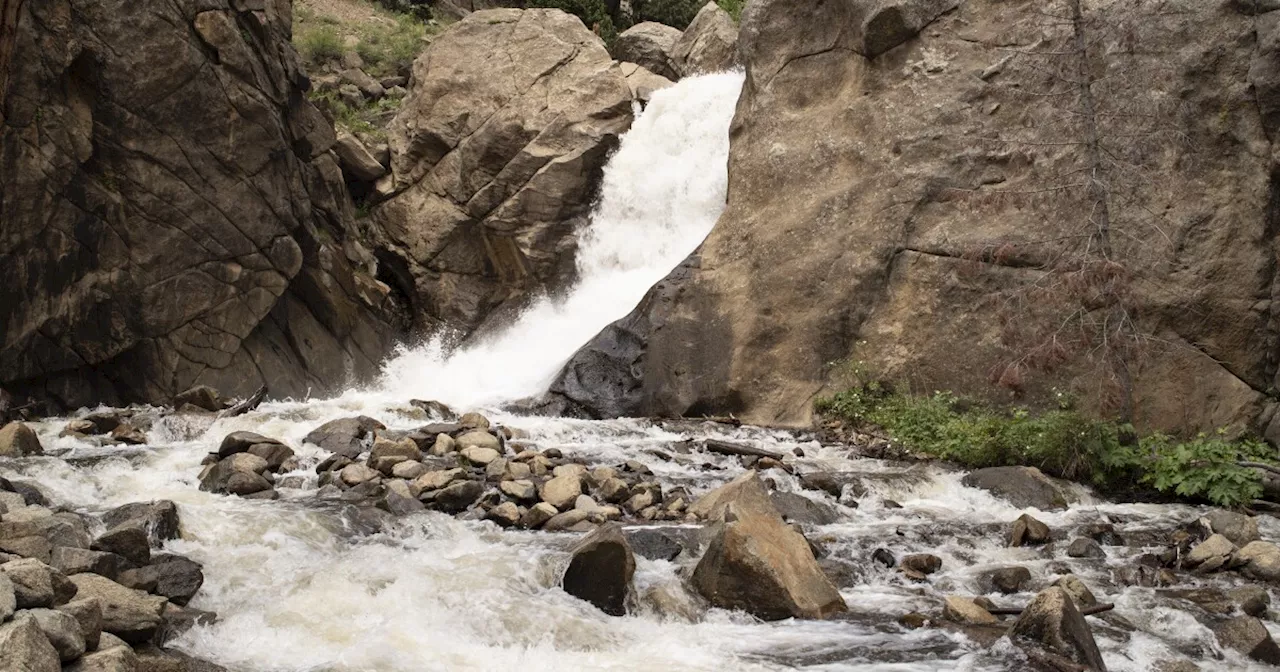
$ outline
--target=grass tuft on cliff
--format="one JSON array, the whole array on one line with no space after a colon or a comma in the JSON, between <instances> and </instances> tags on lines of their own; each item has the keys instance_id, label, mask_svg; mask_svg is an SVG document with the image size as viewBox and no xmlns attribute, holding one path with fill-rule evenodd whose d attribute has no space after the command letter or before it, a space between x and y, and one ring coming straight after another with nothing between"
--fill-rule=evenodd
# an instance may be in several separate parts
<instances>
[{"instance_id":1,"label":"grass tuft on cliff","mask_svg":"<svg viewBox=\"0 0 1280 672\"><path fill-rule=\"evenodd\" d=\"M837 419L867 431L877 427L893 440L910 449L970 468L1019 465L1035 466L1052 475L1093 484L1105 491L1131 491L1137 487L1230 507L1249 504L1263 496L1262 478L1256 470L1239 465L1243 462L1275 463L1276 450L1253 438L1231 439L1223 432L1201 434L1185 441L1159 433L1139 438L1130 425L1091 419L1067 407L1038 414L1023 408L997 408L942 392L921 396L894 392L881 383L868 383L819 400L814 408L824 418Z\"/></svg>"}]
</instances>

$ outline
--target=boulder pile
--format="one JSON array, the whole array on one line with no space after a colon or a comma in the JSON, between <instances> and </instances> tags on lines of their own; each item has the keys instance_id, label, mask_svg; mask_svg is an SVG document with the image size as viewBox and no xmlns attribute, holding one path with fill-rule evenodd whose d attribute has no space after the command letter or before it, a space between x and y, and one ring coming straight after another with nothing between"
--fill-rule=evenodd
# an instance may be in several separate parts
<instances>
[{"instance_id":1,"label":"boulder pile","mask_svg":"<svg viewBox=\"0 0 1280 672\"><path fill-rule=\"evenodd\" d=\"M179 536L180 523L176 506L170 501L138 502L119 507L96 517L51 507L34 485L0 479L0 670L21 670L25 672L135 672L143 670L172 670L176 672L207 672L222 669L161 647L197 623L211 622L216 615L187 606L204 581L201 565L178 554L153 552L156 547Z\"/></svg>"}]
</instances>

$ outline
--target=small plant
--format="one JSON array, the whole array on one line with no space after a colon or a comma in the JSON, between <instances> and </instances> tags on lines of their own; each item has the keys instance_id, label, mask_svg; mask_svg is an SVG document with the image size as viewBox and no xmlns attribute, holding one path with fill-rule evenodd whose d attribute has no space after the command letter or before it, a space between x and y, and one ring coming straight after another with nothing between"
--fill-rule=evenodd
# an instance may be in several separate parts
<instances>
[{"instance_id":1,"label":"small plant","mask_svg":"<svg viewBox=\"0 0 1280 672\"><path fill-rule=\"evenodd\" d=\"M747 0L717 0L717 4L732 17L735 22L740 22L743 9Z\"/></svg>"},{"instance_id":2,"label":"small plant","mask_svg":"<svg viewBox=\"0 0 1280 672\"><path fill-rule=\"evenodd\" d=\"M1263 494L1259 473L1242 462L1276 463L1277 452L1262 441L1229 438L1224 431L1183 441L1158 433L1139 439L1129 424L1092 420L1066 407L1038 414L1022 408L997 409L940 391L926 397L892 393L886 385L868 383L819 400L814 409L821 415L840 418L861 427L877 426L905 447L971 468L1016 465L1035 466L1054 476L1089 482L1106 490L1132 489L1135 484L1161 492L1230 507L1246 505Z\"/></svg>"},{"instance_id":3,"label":"small plant","mask_svg":"<svg viewBox=\"0 0 1280 672\"><path fill-rule=\"evenodd\" d=\"M299 31L296 40L299 49L307 60L316 63L323 63L340 59L344 53L343 40L335 28L330 25L315 25Z\"/></svg>"},{"instance_id":4,"label":"small plant","mask_svg":"<svg viewBox=\"0 0 1280 672\"><path fill-rule=\"evenodd\" d=\"M685 29L705 4L705 0L646 0L641 6L639 12L639 19L643 21L656 21L683 30Z\"/></svg>"}]
</instances>

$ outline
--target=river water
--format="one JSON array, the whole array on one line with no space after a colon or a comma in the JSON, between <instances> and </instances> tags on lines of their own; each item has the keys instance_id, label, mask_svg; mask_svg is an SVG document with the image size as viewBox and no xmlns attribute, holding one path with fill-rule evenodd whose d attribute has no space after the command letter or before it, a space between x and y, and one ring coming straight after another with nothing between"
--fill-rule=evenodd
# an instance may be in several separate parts
<instances>
[{"instance_id":1,"label":"river water","mask_svg":"<svg viewBox=\"0 0 1280 672\"><path fill-rule=\"evenodd\" d=\"M936 628L906 629L896 619L911 611L938 614L944 594L981 595L978 577L984 570L1017 564L1032 570L1031 592L1067 572L1077 573L1114 612L1091 621L1111 671L1147 671L1160 659L1196 659L1203 669L1257 669L1234 653L1223 653L1190 604L1159 596L1154 589L1118 586L1111 575L1199 511L1187 506L1108 504L1088 495L1066 512L1031 512L1057 531L1099 521L1113 522L1132 545L1108 548L1108 560L1067 559L1063 543L1050 550L1005 548L1008 524L1024 511L960 483L963 474L937 465L894 463L856 457L848 448L787 431L706 423L665 424L647 420L590 421L509 415L500 404L539 393L578 346L635 305L647 289L698 245L724 207L729 127L742 76L726 74L688 79L656 96L610 161L597 214L580 242L580 284L565 298L538 302L502 334L451 351L443 341L424 344L391 359L379 383L326 400L272 402L233 420L171 415L157 418L145 447L103 447L57 435L66 419L35 423L50 456L0 464L0 475L34 478L54 503L92 513L132 501L167 498L179 503L184 535L167 546L204 564L206 582L191 606L218 612L219 621L184 634L173 646L240 672L415 672L427 670L664 670L1022 670L1024 663L1006 642L990 648L960 633ZM314 465L325 453L301 441L308 432L327 420L365 413L396 429L411 429L430 420L410 398L440 399L458 410L483 409L494 421L527 431L526 445L603 465L640 460L668 487L684 485L698 495L744 472L736 458L676 450L686 438L721 438L788 453L799 447L795 470L855 472L861 487L845 492L837 522L808 530L854 578L842 591L852 613L840 620L762 623L740 613L698 608L681 583L695 557L669 561L638 559L637 594L660 590L686 609L661 609L644 598L631 616L611 618L555 587L573 536L501 530L492 524L427 511L381 525L351 508L316 502ZM282 440L300 451L302 488L281 488L281 501L250 501L198 491L199 462L229 431L250 430ZM943 558L943 569L922 585L869 561L881 546L897 554L928 551ZM779 489L834 503L827 495L803 490L790 474L769 472ZM1000 605L1023 605L1034 593L991 597ZM1280 524L1261 520L1263 538L1280 539ZM1187 581L1232 586L1234 574Z\"/></svg>"}]
</instances>

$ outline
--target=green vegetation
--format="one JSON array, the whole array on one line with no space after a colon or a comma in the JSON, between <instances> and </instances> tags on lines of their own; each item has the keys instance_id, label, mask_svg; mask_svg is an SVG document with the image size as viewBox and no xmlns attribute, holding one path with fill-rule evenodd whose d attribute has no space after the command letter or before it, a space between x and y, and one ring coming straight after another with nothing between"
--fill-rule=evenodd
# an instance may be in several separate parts
<instances>
[{"instance_id":1,"label":"green vegetation","mask_svg":"<svg viewBox=\"0 0 1280 672\"><path fill-rule=\"evenodd\" d=\"M332 17L318 14L309 8L300 5L295 17L294 43L313 74L341 60L345 54L355 51L364 63L363 70L375 78L397 75L408 70L413 61L426 45L429 37L439 31L441 26L435 22L425 21L415 14L393 12L370 6L368 19L343 23Z\"/></svg>"},{"instance_id":2,"label":"green vegetation","mask_svg":"<svg viewBox=\"0 0 1280 672\"><path fill-rule=\"evenodd\" d=\"M699 10L706 4L705 0L645 0L639 7L637 21L655 21L684 30L694 18Z\"/></svg>"},{"instance_id":3,"label":"green vegetation","mask_svg":"<svg viewBox=\"0 0 1280 672\"><path fill-rule=\"evenodd\" d=\"M1182 441L1160 434L1139 438L1129 425L1090 419L1070 408L1070 401L1064 398L1059 409L1036 414L1024 408L1002 409L962 399L942 391L926 397L897 393L874 381L817 401L815 408L822 416L837 418L863 428L877 426L905 447L971 468L1012 465L1033 465L1054 476L1089 482L1104 490L1119 491L1143 487L1187 498L1207 500L1220 506L1238 506L1250 503L1262 495L1261 477L1255 470L1238 465L1241 461L1275 462L1276 451L1259 440L1231 439L1222 432Z\"/></svg>"},{"instance_id":4,"label":"green vegetation","mask_svg":"<svg viewBox=\"0 0 1280 672\"><path fill-rule=\"evenodd\" d=\"M312 26L300 22L299 28L294 37L295 46L307 61L313 63L325 63L339 60L345 51L342 38L339 34L335 26L322 23Z\"/></svg>"},{"instance_id":5,"label":"green vegetation","mask_svg":"<svg viewBox=\"0 0 1280 672\"><path fill-rule=\"evenodd\" d=\"M408 70L425 45L425 41L431 30L431 26L410 15L402 14L391 17L391 21L369 26L363 30L355 49L364 62L366 72L374 76L392 76Z\"/></svg>"},{"instance_id":6,"label":"green vegetation","mask_svg":"<svg viewBox=\"0 0 1280 672\"><path fill-rule=\"evenodd\" d=\"M576 16L590 29L603 39L606 44L611 44L618 34L618 29L613 20L606 4L601 0L531 0L527 3L527 7L550 8L559 9Z\"/></svg>"},{"instance_id":7,"label":"green vegetation","mask_svg":"<svg viewBox=\"0 0 1280 672\"><path fill-rule=\"evenodd\" d=\"M328 112L336 124L356 134L366 135L379 140L385 139L386 135L385 129L386 125L400 105L401 100L385 97L375 102L369 102L356 106L347 105L334 91L313 91L309 97L319 107Z\"/></svg>"},{"instance_id":8,"label":"green vegetation","mask_svg":"<svg viewBox=\"0 0 1280 672\"><path fill-rule=\"evenodd\" d=\"M717 4L731 16L735 22L740 22L743 9L747 0L717 0Z\"/></svg>"}]
</instances>

